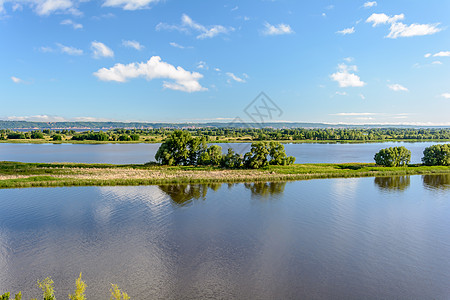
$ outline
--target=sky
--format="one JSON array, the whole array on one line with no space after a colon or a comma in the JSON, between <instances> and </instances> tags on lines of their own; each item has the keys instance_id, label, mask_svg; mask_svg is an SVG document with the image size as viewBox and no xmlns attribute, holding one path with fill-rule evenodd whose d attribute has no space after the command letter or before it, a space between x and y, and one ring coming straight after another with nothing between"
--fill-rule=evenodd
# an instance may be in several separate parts
<instances>
[{"instance_id":1,"label":"sky","mask_svg":"<svg viewBox=\"0 0 450 300\"><path fill-rule=\"evenodd\" d=\"M256 114L249 112L248 107L257 109L262 121L372 124L450 125L450 0L315 1L273 0L214 0L0 0L0 119L40 121L108 121L185 122L232 122L237 119L250 122ZM261 91L270 99L259 99ZM267 105L277 108L270 113Z\"/></svg>"}]
</instances>

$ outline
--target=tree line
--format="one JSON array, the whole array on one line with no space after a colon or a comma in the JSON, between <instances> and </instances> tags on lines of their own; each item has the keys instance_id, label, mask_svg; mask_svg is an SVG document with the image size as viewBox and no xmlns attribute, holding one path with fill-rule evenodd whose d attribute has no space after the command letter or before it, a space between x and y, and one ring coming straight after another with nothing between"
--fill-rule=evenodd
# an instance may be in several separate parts
<instances>
[{"instance_id":1,"label":"tree line","mask_svg":"<svg viewBox=\"0 0 450 300\"><path fill-rule=\"evenodd\" d=\"M370 141L409 140L450 140L450 129L438 129L430 128L424 129L402 128L329 128L322 129L318 128L296 128L286 129L264 128L188 128L182 130L188 132L192 135L198 137L205 137L207 141L229 140L240 141L344 141L359 141L363 142ZM41 139L45 137L49 137L54 140L70 139L78 141L82 140L105 141L149 141L164 140L175 131L180 129L166 128L128 129L119 128L105 131L92 131L76 132L73 130L35 130L27 132L15 131L7 129L0 130L0 140L15 139Z\"/></svg>"},{"instance_id":2,"label":"tree line","mask_svg":"<svg viewBox=\"0 0 450 300\"><path fill-rule=\"evenodd\" d=\"M155 156L156 161L162 165L177 166L218 166L226 168L251 168L256 169L272 165L289 165L295 163L295 158L291 156L287 156L283 145L278 142L255 142L251 144L250 151L242 155L236 153L229 147L227 154L222 154L222 147L215 145L207 145L207 141L205 137L193 137L188 131L176 130L161 144Z\"/></svg>"},{"instance_id":3,"label":"tree line","mask_svg":"<svg viewBox=\"0 0 450 300\"><path fill-rule=\"evenodd\" d=\"M377 165L389 167L406 166L409 164L411 157L411 151L406 148L402 146L403 147L393 147L382 149L374 155L374 160ZM431 166L450 166L450 144L437 144L426 148L423 152L424 155L421 160L424 165Z\"/></svg>"}]
</instances>

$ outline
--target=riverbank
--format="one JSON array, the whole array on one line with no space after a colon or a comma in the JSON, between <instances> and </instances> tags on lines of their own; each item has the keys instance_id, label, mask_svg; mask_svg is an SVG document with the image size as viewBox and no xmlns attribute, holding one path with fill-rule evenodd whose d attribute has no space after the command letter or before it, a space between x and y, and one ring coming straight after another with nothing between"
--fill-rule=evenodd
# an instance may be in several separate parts
<instances>
[{"instance_id":1,"label":"riverbank","mask_svg":"<svg viewBox=\"0 0 450 300\"><path fill-rule=\"evenodd\" d=\"M275 141L284 144L364 144L397 142L410 143L432 142L439 143L443 143L450 142L450 139L386 139L384 140L265 140L268 142ZM145 139L141 139L137 141L103 141L81 140L83 141L72 140L54 141L50 139L10 139L6 140L0 140L0 143L23 144L155 144L162 143L163 139L157 139L150 141ZM207 143L216 144L239 143L250 143L255 142L258 140L244 139L223 139L221 140L211 140Z\"/></svg>"},{"instance_id":2,"label":"riverbank","mask_svg":"<svg viewBox=\"0 0 450 300\"><path fill-rule=\"evenodd\" d=\"M450 166L434 166L412 165L408 167L378 167L374 164L366 163L332 164L296 164L289 166L270 166L266 168L257 170L247 169L229 170L210 167L173 167L153 165L137 165L84 164L66 163L34 163L0 162L0 188L50 187L65 186L111 186L165 184L209 183L279 181L304 180L310 179L329 178L371 177L386 176L433 174L450 174Z\"/></svg>"}]
</instances>

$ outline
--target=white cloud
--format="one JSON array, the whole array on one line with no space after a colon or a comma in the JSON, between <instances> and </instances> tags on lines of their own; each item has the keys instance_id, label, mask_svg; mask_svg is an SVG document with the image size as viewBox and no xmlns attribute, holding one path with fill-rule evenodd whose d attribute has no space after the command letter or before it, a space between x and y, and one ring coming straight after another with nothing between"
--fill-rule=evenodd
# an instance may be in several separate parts
<instances>
[{"instance_id":1,"label":"white cloud","mask_svg":"<svg viewBox=\"0 0 450 300\"><path fill-rule=\"evenodd\" d=\"M445 98L446 99L450 99L450 93L444 93L440 95L442 96L441 97Z\"/></svg>"},{"instance_id":2,"label":"white cloud","mask_svg":"<svg viewBox=\"0 0 450 300\"><path fill-rule=\"evenodd\" d=\"M123 46L133 48L137 50L141 50L145 47L138 42L134 40L133 41L129 40L126 40L122 41L122 43Z\"/></svg>"},{"instance_id":3,"label":"white cloud","mask_svg":"<svg viewBox=\"0 0 450 300\"><path fill-rule=\"evenodd\" d=\"M442 30L442 29L438 27L440 23L430 24L415 24L407 25L399 21L405 18L404 14L395 15L391 17L383 13L378 14L374 12L366 21L366 23L372 23L373 27L383 24L390 24L390 33L385 37L395 39L399 37L408 37L430 35L438 32Z\"/></svg>"},{"instance_id":4,"label":"white cloud","mask_svg":"<svg viewBox=\"0 0 450 300\"><path fill-rule=\"evenodd\" d=\"M91 43L91 50L92 48L94 58L109 57L114 57L114 52L108 47L104 44L100 42L95 41Z\"/></svg>"},{"instance_id":5,"label":"white cloud","mask_svg":"<svg viewBox=\"0 0 450 300\"><path fill-rule=\"evenodd\" d=\"M352 28L348 28L335 32L343 35L352 34L356 31L355 30L354 27L350 27Z\"/></svg>"},{"instance_id":6,"label":"white cloud","mask_svg":"<svg viewBox=\"0 0 450 300\"><path fill-rule=\"evenodd\" d=\"M40 115L36 115L32 116L11 116L7 117L7 120L16 121L25 121L44 122L63 122L68 120L66 119L58 116Z\"/></svg>"},{"instance_id":7,"label":"white cloud","mask_svg":"<svg viewBox=\"0 0 450 300\"><path fill-rule=\"evenodd\" d=\"M13 76L11 76L11 80L15 83L22 83L23 81L23 80L17 77Z\"/></svg>"},{"instance_id":8,"label":"white cloud","mask_svg":"<svg viewBox=\"0 0 450 300\"><path fill-rule=\"evenodd\" d=\"M62 53L69 54L67 55L72 55L76 56L81 55L83 54L83 50L75 48L76 47L66 46L59 43L57 43L57 45ZM45 47L43 48L41 48L41 50L45 49Z\"/></svg>"},{"instance_id":9,"label":"white cloud","mask_svg":"<svg viewBox=\"0 0 450 300\"><path fill-rule=\"evenodd\" d=\"M440 65L443 63L440 61L434 61L430 64L436 65Z\"/></svg>"},{"instance_id":10,"label":"white cloud","mask_svg":"<svg viewBox=\"0 0 450 300\"><path fill-rule=\"evenodd\" d=\"M410 91L407 88L399 84L388 84L388 88L394 91Z\"/></svg>"},{"instance_id":11,"label":"white cloud","mask_svg":"<svg viewBox=\"0 0 450 300\"><path fill-rule=\"evenodd\" d=\"M347 96L348 95L347 92L341 92L337 91L335 94L339 96Z\"/></svg>"},{"instance_id":12,"label":"white cloud","mask_svg":"<svg viewBox=\"0 0 450 300\"><path fill-rule=\"evenodd\" d=\"M169 44L173 47L181 49L185 49L185 47L181 45L174 42L170 42Z\"/></svg>"},{"instance_id":13,"label":"white cloud","mask_svg":"<svg viewBox=\"0 0 450 300\"><path fill-rule=\"evenodd\" d=\"M191 30L195 31L199 33L196 37L198 39L212 38L218 35L223 34L227 34L235 30L233 27L227 27L220 25L205 26L198 23L194 21L187 15L183 14L181 18L181 25L171 25L164 23L160 23L156 26L156 30L177 30L181 32L187 33L191 31Z\"/></svg>"},{"instance_id":14,"label":"white cloud","mask_svg":"<svg viewBox=\"0 0 450 300\"><path fill-rule=\"evenodd\" d=\"M144 9L149 8L150 4L157 3L160 1L158 0L106 0L103 4L102 6L109 7L121 7L125 10L133 10Z\"/></svg>"},{"instance_id":15,"label":"white cloud","mask_svg":"<svg viewBox=\"0 0 450 300\"><path fill-rule=\"evenodd\" d=\"M234 73L228 72L225 74L231 79L237 82L244 83L245 83L245 80L243 78L237 77Z\"/></svg>"},{"instance_id":16,"label":"white cloud","mask_svg":"<svg viewBox=\"0 0 450 300\"><path fill-rule=\"evenodd\" d=\"M370 8L376 6L377 6L377 2L375 1L368 1L364 3L363 6L365 8Z\"/></svg>"},{"instance_id":17,"label":"white cloud","mask_svg":"<svg viewBox=\"0 0 450 300\"><path fill-rule=\"evenodd\" d=\"M265 35L278 35L289 34L293 34L294 32L290 26L290 25L285 24L283 23L276 25L272 25L267 22L264 25L265 27L263 31L261 32Z\"/></svg>"},{"instance_id":18,"label":"white cloud","mask_svg":"<svg viewBox=\"0 0 450 300\"><path fill-rule=\"evenodd\" d=\"M373 13L366 21L366 23L373 23L372 26L374 27L379 25L388 23L392 24L400 20L403 20L405 16L403 15L405 14L395 15L393 17L387 16L387 15L383 13L377 14L378 13Z\"/></svg>"},{"instance_id":19,"label":"white cloud","mask_svg":"<svg viewBox=\"0 0 450 300\"><path fill-rule=\"evenodd\" d=\"M349 63L353 61L355 59L352 57L345 57L347 58L343 58L343 60L349 62Z\"/></svg>"},{"instance_id":20,"label":"white cloud","mask_svg":"<svg viewBox=\"0 0 450 300\"><path fill-rule=\"evenodd\" d=\"M141 77L151 80L160 78L173 80L175 82L164 82L162 87L187 92L194 92L207 90L203 87L202 87L198 81L204 76L201 73L185 71L181 66L176 67L168 63L161 61L160 56L153 56L147 62L137 63L131 63L127 65L121 64L117 64L110 68L103 68L94 73L94 75L103 81L108 81L125 82L130 79Z\"/></svg>"},{"instance_id":21,"label":"white cloud","mask_svg":"<svg viewBox=\"0 0 450 300\"><path fill-rule=\"evenodd\" d=\"M81 13L75 8L75 5L73 1L69 0L52 0L38 1L34 0L29 2L35 5L35 10L38 15L42 15L46 16L51 14L54 13L60 13L58 12L66 13L70 13L76 15Z\"/></svg>"},{"instance_id":22,"label":"white cloud","mask_svg":"<svg viewBox=\"0 0 450 300\"><path fill-rule=\"evenodd\" d=\"M73 27L73 29L82 29L83 27L83 25L78 23L76 23L72 20L68 19L64 20L59 24L64 25L68 25Z\"/></svg>"},{"instance_id":23,"label":"white cloud","mask_svg":"<svg viewBox=\"0 0 450 300\"><path fill-rule=\"evenodd\" d=\"M428 58L432 56L432 54L430 53L428 53L423 56L426 58Z\"/></svg>"},{"instance_id":24,"label":"white cloud","mask_svg":"<svg viewBox=\"0 0 450 300\"><path fill-rule=\"evenodd\" d=\"M359 95L362 100L365 100L366 98L364 94L361 94Z\"/></svg>"},{"instance_id":25,"label":"white cloud","mask_svg":"<svg viewBox=\"0 0 450 300\"><path fill-rule=\"evenodd\" d=\"M450 57L450 51L443 51L439 52L433 55L435 57Z\"/></svg>"},{"instance_id":26,"label":"white cloud","mask_svg":"<svg viewBox=\"0 0 450 300\"><path fill-rule=\"evenodd\" d=\"M362 81L358 75L349 72L356 72L358 67L354 66L348 66L345 64L339 64L338 67L338 72L331 74L331 79L337 82L338 82L339 86L342 87L361 87L365 85L366 83Z\"/></svg>"},{"instance_id":27,"label":"white cloud","mask_svg":"<svg viewBox=\"0 0 450 300\"><path fill-rule=\"evenodd\" d=\"M207 62L201 61L197 64L197 68L200 69L204 69L208 70L209 68L207 64L205 63Z\"/></svg>"},{"instance_id":28,"label":"white cloud","mask_svg":"<svg viewBox=\"0 0 450 300\"><path fill-rule=\"evenodd\" d=\"M430 35L438 32L442 30L441 28L438 28L439 23L433 24L416 24L406 25L400 22L398 23L393 23L390 28L390 33L386 36L389 38L395 39L399 37L408 37L419 36Z\"/></svg>"}]
</instances>

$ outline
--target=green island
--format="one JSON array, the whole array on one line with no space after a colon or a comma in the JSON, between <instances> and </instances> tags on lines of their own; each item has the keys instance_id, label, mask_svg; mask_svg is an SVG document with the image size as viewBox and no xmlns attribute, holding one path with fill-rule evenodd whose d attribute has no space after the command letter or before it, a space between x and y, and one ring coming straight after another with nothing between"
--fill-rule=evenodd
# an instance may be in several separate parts
<instances>
[{"instance_id":1,"label":"green island","mask_svg":"<svg viewBox=\"0 0 450 300\"><path fill-rule=\"evenodd\" d=\"M323 164L296 164L285 166L276 166L270 165L260 169L226 169L208 166L203 167L181 166L135 165L84 164L64 163L34 163L0 162L0 188L41 187L76 186L99 186L132 185L204 183L249 182L303 180L309 179L332 178L368 177L407 175L450 174L450 166L435 166L413 165L398 167L386 167L378 166L373 163Z\"/></svg>"},{"instance_id":2,"label":"green island","mask_svg":"<svg viewBox=\"0 0 450 300\"><path fill-rule=\"evenodd\" d=\"M217 183L304 180L308 179L406 175L427 174L441 174L450 173L450 144L437 144L426 148L422 160L423 164L410 164L411 152L404 147L392 147L380 150L374 157L375 163L315 164L294 164L296 158L286 155L284 145L277 141L258 141L252 143L249 151L243 155L234 152L230 147L225 155L220 146L207 143L206 137L195 137L189 131L175 130L163 142L155 155L156 161L145 164L116 165L108 164L52 163L38 163L0 162L0 188L71 186L141 185L160 184Z\"/></svg>"}]
</instances>

